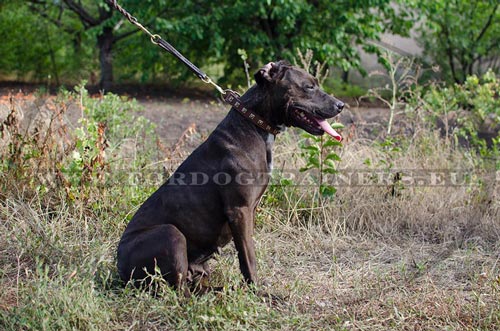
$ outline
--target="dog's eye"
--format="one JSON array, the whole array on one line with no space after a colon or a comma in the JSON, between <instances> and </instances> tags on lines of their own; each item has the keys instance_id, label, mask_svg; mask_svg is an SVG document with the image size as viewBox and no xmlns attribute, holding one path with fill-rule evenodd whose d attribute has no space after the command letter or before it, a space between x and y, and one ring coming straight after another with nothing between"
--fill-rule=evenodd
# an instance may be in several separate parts
<instances>
[{"instance_id":1,"label":"dog's eye","mask_svg":"<svg viewBox=\"0 0 500 331\"><path fill-rule=\"evenodd\" d=\"M315 89L315 86L313 85L307 85L306 84L305 89L311 91Z\"/></svg>"}]
</instances>

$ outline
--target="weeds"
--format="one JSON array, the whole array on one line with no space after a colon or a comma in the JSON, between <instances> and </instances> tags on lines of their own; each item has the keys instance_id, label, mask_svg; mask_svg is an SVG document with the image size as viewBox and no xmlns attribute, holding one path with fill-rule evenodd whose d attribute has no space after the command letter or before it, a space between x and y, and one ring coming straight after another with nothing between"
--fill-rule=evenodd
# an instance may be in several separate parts
<instances>
[{"instance_id":1,"label":"weeds","mask_svg":"<svg viewBox=\"0 0 500 331\"><path fill-rule=\"evenodd\" d=\"M368 96L373 97L383 102L389 109L389 118L387 126L387 135L391 134L395 114L400 107L406 104L402 101L412 95L412 88L417 82L420 74L418 66L414 65L413 60L403 56L399 56L389 51L385 51L380 58L380 59L387 72L377 71L370 73L370 76L381 76L387 78L389 82L388 84L382 87L373 88L368 91Z\"/></svg>"},{"instance_id":2,"label":"weeds","mask_svg":"<svg viewBox=\"0 0 500 331\"><path fill-rule=\"evenodd\" d=\"M314 52L308 48L304 54L300 49L297 49L297 56L298 60L294 58L294 64L301 67L305 70L310 73L317 78L320 86L322 85L328 76L329 72L328 68L326 68L326 62L321 63L317 61L313 61L314 56Z\"/></svg>"},{"instance_id":3,"label":"weeds","mask_svg":"<svg viewBox=\"0 0 500 331\"><path fill-rule=\"evenodd\" d=\"M315 179L320 195L324 197L333 197L336 191L336 188L325 180L325 175L333 175L337 173L335 161L336 162L342 161L337 153L333 152L332 148L341 146L340 142L330 139L325 140L324 136L315 136L308 134L302 134L304 139L300 144L301 154L306 161L305 166L301 167L299 171L304 172L312 169L317 170L317 175ZM336 129L344 128L342 124L332 125Z\"/></svg>"}]
</instances>

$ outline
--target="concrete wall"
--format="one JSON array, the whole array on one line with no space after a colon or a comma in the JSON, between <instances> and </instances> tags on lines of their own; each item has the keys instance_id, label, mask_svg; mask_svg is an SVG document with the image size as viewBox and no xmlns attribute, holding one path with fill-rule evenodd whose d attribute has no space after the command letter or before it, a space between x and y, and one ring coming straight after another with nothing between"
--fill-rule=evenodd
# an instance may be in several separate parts
<instances>
[{"instance_id":1,"label":"concrete wall","mask_svg":"<svg viewBox=\"0 0 500 331\"><path fill-rule=\"evenodd\" d=\"M372 43L382 49L386 49L388 50L404 56L411 57L420 56L422 53L422 49L416 42L415 38L408 38L390 34L383 34L380 41L375 41ZM362 66L368 74L372 72L379 71L384 69L378 62L378 58L376 55L367 53L360 48L360 54ZM372 85L380 83L380 78L373 79L373 78L360 76L359 72L353 70L349 74L349 82L366 87L371 87Z\"/></svg>"}]
</instances>

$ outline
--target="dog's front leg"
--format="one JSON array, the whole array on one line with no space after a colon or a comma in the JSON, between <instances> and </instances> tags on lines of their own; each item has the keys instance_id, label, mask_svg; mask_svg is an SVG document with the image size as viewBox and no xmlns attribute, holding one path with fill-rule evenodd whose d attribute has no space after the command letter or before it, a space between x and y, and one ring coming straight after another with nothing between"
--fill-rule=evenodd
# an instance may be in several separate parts
<instances>
[{"instance_id":1,"label":"dog's front leg","mask_svg":"<svg viewBox=\"0 0 500 331\"><path fill-rule=\"evenodd\" d=\"M254 242L252 237L254 228L253 209L246 207L235 207L227 210L226 213L229 220L229 224L237 251L240 265L240 269L245 279L248 284L256 283L257 278L256 275L256 262Z\"/></svg>"}]
</instances>

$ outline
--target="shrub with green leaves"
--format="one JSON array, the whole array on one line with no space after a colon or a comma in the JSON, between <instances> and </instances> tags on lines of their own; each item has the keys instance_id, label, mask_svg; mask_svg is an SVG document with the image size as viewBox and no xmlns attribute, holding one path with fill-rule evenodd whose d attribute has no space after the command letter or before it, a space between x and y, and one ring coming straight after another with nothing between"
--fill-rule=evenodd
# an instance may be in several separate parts
<instances>
[{"instance_id":1,"label":"shrub with green leaves","mask_svg":"<svg viewBox=\"0 0 500 331\"><path fill-rule=\"evenodd\" d=\"M467 77L465 84L456 84L450 87L443 87L436 85L431 85L429 89L420 91L412 102L415 102L432 116L442 128L447 137L453 137L457 143L461 142L477 150L481 157L497 159L496 166L500 167L498 159L499 155L500 137L499 133L500 123L500 80L491 70L481 77L474 75Z\"/></svg>"},{"instance_id":2,"label":"shrub with green leaves","mask_svg":"<svg viewBox=\"0 0 500 331\"><path fill-rule=\"evenodd\" d=\"M135 115L141 108L135 100L131 100L112 94L103 95L97 98L89 96L83 85L76 88L76 92L67 94L63 99L70 100L78 98L83 115L79 120L79 126L74 132L74 148L61 163L60 172L65 176L66 184L75 191L71 195L82 192L83 186L93 185L106 182L113 173L122 173L128 168L138 167L151 157L151 145L154 141L154 125L142 117ZM127 155L120 155L120 150L122 146L128 139L132 139L141 146L144 152L134 158L131 163L127 161L123 162ZM103 171L113 163L114 172ZM147 137L149 139L137 139L138 136Z\"/></svg>"},{"instance_id":3,"label":"shrub with green leaves","mask_svg":"<svg viewBox=\"0 0 500 331\"><path fill-rule=\"evenodd\" d=\"M4 178L0 178L0 184L3 189L8 191L11 180L31 192L36 193L59 192L62 188L70 200L88 201L92 190L111 190L109 183L122 181L132 170L139 169L152 162L155 151L156 137L153 124L141 116L136 115L141 109L136 101L110 94L91 97L82 85L75 88L75 92L62 91L58 96L44 98L39 112L45 120L36 125L28 124L28 129L24 128L22 113L26 111L13 104L8 119L2 125L2 133L10 139L6 148L0 149L0 155L2 160L1 167L5 172ZM80 116L77 122L69 120L70 108ZM35 111L25 104L28 112Z\"/></svg>"}]
</instances>

